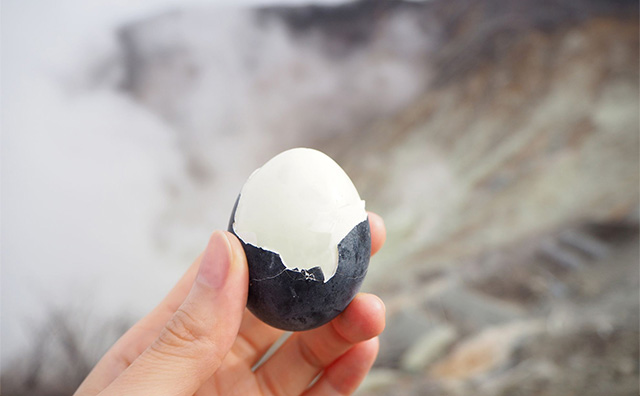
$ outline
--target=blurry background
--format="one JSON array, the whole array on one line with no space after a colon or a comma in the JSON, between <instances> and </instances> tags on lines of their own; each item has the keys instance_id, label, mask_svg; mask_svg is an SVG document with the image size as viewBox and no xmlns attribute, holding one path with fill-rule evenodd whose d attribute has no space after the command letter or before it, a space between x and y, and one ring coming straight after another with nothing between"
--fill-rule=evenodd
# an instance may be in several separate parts
<instances>
[{"instance_id":1,"label":"blurry background","mask_svg":"<svg viewBox=\"0 0 640 396\"><path fill-rule=\"evenodd\" d=\"M280 151L299 145L320 149L334 158L352 177L368 208L384 216L389 231L386 247L372 261L364 289L379 294L389 306L377 364L359 391L359 395L637 395L639 358L639 141L638 2L619 0L435 0L419 2L376 0L349 2L220 2L3 0L2 5L2 267L1 379L3 395L70 395L105 349L132 323L153 307L204 246L211 231L225 227L236 195L250 172Z\"/></svg>"}]
</instances>

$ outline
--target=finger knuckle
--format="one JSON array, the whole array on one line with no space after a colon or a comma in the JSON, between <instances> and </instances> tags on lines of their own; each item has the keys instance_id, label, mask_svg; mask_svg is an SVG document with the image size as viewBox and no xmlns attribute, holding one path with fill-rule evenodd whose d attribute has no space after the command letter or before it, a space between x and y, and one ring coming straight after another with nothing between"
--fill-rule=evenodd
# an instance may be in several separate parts
<instances>
[{"instance_id":1,"label":"finger knuckle","mask_svg":"<svg viewBox=\"0 0 640 396\"><path fill-rule=\"evenodd\" d=\"M277 380L274 376L270 375L264 375L257 377L260 384L260 388L262 391L262 396L289 396L285 388L281 382Z\"/></svg>"},{"instance_id":2,"label":"finger knuckle","mask_svg":"<svg viewBox=\"0 0 640 396\"><path fill-rule=\"evenodd\" d=\"M164 330L159 338L160 343L168 346L177 347L182 347L194 344L209 344L209 338L207 333L199 321L182 308L179 308L174 314L171 319L166 325Z\"/></svg>"},{"instance_id":3,"label":"finger knuckle","mask_svg":"<svg viewBox=\"0 0 640 396\"><path fill-rule=\"evenodd\" d=\"M325 364L318 354L310 347L307 343L300 339L298 339L298 344L300 355L305 363L311 368L319 370L323 368Z\"/></svg>"}]
</instances>

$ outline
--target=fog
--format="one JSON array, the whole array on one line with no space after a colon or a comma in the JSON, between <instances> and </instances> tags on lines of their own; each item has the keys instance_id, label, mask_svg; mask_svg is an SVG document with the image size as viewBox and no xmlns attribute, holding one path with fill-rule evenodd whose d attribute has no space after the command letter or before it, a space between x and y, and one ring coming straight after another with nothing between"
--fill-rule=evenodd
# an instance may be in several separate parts
<instances>
[{"instance_id":1,"label":"fog","mask_svg":"<svg viewBox=\"0 0 640 396\"><path fill-rule=\"evenodd\" d=\"M120 315L138 317L151 308L178 278L189 263L186 255L171 252L192 252L206 243L208 233L195 232L181 241L171 241L173 249L162 249L157 238L157 226L168 205L167 182L181 183L185 178L184 160L176 142L176 134L168 124L117 88L118 66L108 66L118 52L116 29L122 24L176 7L177 2L144 0L120 2L42 1L3 1L2 101L2 365L8 364L13 356L31 342L34 326L48 309L65 307L93 312L97 319ZM194 7L225 2L182 1L179 7ZM102 67L108 69L96 85L92 73ZM204 229L224 228L225 223L204 222ZM228 205L220 210L229 211L233 196L220 201Z\"/></svg>"},{"instance_id":2,"label":"fog","mask_svg":"<svg viewBox=\"0 0 640 396\"><path fill-rule=\"evenodd\" d=\"M402 15L391 18L385 33L373 42L373 51L328 47L321 36L311 34L298 41L278 22L258 24L249 9L240 6L267 4L257 1L239 3L180 1L179 8L187 11L176 18L177 3L144 1L130 2L30 2L8 1L4 8L3 55L2 218L2 364L32 342L34 329L48 311L61 308L83 312L100 323L114 317L139 318L159 301L203 246L212 230L225 228L229 212L244 179L270 157L287 148L345 136L376 118L385 118L402 108L422 91L427 73L417 57L430 47L418 36L413 22ZM147 70L142 58L142 76L129 70L131 48L144 56L166 56L166 62ZM183 70L192 63L200 66L197 82L186 80ZM346 56L334 57L323 51L342 51ZM304 4L295 0L278 4Z\"/></svg>"}]
</instances>

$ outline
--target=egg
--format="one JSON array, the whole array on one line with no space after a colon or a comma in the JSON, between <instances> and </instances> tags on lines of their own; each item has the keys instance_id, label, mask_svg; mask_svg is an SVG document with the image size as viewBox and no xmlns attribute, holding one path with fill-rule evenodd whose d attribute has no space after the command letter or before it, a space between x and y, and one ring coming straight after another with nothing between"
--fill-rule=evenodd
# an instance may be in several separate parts
<instances>
[{"instance_id":1,"label":"egg","mask_svg":"<svg viewBox=\"0 0 640 396\"><path fill-rule=\"evenodd\" d=\"M288 331L308 330L326 324L344 310L359 290L367 272L371 249L371 236L365 203L360 197L352 181L338 164L322 152L307 148L295 148L279 154L251 174L242 188L234 206L228 228L242 243L247 259L249 275L248 309L257 317L271 326Z\"/></svg>"}]
</instances>

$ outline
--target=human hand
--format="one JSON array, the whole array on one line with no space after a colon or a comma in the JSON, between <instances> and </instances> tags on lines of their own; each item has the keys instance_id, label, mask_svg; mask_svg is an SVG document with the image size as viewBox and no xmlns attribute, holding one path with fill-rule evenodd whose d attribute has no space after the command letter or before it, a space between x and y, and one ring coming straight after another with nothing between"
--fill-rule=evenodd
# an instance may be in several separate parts
<instances>
[{"instance_id":1,"label":"human hand","mask_svg":"<svg viewBox=\"0 0 640 396\"><path fill-rule=\"evenodd\" d=\"M377 296L359 293L346 309L330 323L309 331L294 333L267 361L253 372L253 367L283 332L260 321L245 308L248 289L248 270L243 249L238 239L229 232L213 232L206 249L159 305L124 334L97 364L76 392L75 396L114 395L261 395L286 396L345 395L353 393L373 364L378 351L378 336L384 328L384 305ZM385 230L381 217L369 213L372 241L372 255L380 249L385 239ZM310 383L321 373L320 378L309 388Z\"/></svg>"}]
</instances>

